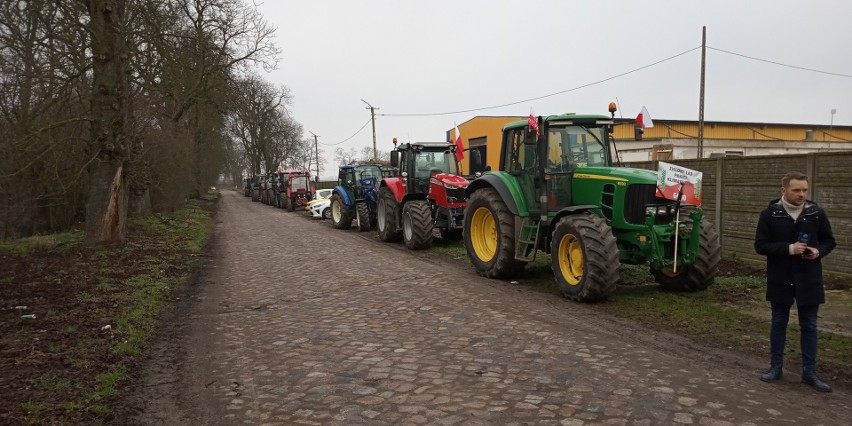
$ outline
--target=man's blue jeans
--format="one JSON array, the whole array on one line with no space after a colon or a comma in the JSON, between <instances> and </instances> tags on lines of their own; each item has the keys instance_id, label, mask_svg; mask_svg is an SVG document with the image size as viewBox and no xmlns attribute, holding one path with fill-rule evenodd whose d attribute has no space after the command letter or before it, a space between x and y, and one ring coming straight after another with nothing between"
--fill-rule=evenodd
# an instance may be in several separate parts
<instances>
[{"instance_id":1,"label":"man's blue jeans","mask_svg":"<svg viewBox=\"0 0 852 426\"><path fill-rule=\"evenodd\" d=\"M801 338L800 342L802 357L803 373L816 373L816 359L818 338L817 329L817 321L819 305L811 305L807 306L797 306L799 323L801 331ZM789 318L789 313L792 305L772 303L772 314L770 340L771 368L782 368L787 328Z\"/></svg>"}]
</instances>

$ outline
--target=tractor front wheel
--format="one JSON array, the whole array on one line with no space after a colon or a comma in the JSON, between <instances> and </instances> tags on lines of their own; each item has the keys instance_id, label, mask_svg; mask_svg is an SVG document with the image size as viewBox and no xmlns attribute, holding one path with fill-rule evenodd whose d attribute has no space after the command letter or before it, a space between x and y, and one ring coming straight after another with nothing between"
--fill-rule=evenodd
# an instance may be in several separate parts
<instances>
[{"instance_id":1,"label":"tractor front wheel","mask_svg":"<svg viewBox=\"0 0 852 426\"><path fill-rule=\"evenodd\" d=\"M348 229L351 227L351 223L353 219L350 208L343 202L342 198L338 193L334 193L331 198L331 218L333 227L337 229Z\"/></svg>"},{"instance_id":2,"label":"tractor front wheel","mask_svg":"<svg viewBox=\"0 0 852 426\"><path fill-rule=\"evenodd\" d=\"M395 242L401 240L401 232L397 230L396 217L396 212L398 204L391 190L386 187L379 189L377 207L377 226L379 239L385 242Z\"/></svg>"},{"instance_id":3,"label":"tractor front wheel","mask_svg":"<svg viewBox=\"0 0 852 426\"><path fill-rule=\"evenodd\" d=\"M673 272L673 267L668 267L651 271L656 281L666 290L686 292L704 290L710 286L718 272L718 267L721 257L718 234L714 225L703 217L700 223L701 229L698 252L696 259L691 265L681 265L677 268L677 272ZM692 223L688 219L685 223Z\"/></svg>"},{"instance_id":4,"label":"tractor front wheel","mask_svg":"<svg viewBox=\"0 0 852 426\"><path fill-rule=\"evenodd\" d=\"M526 262L515 259L515 235L514 216L494 188L483 188L473 193L467 205L463 233L466 250L471 261L479 275L491 278L507 278L515 275L525 268Z\"/></svg>"},{"instance_id":5,"label":"tractor front wheel","mask_svg":"<svg viewBox=\"0 0 852 426\"><path fill-rule=\"evenodd\" d=\"M367 202L364 201L356 203L357 223L357 227L359 232L365 232L371 230L369 206L368 206Z\"/></svg>"},{"instance_id":6,"label":"tractor front wheel","mask_svg":"<svg viewBox=\"0 0 852 426\"><path fill-rule=\"evenodd\" d=\"M431 209L428 201L422 200L414 200L404 204L402 213L403 225L403 239L407 247L412 250L420 250L430 248L433 242L433 226L431 214Z\"/></svg>"},{"instance_id":7,"label":"tractor front wheel","mask_svg":"<svg viewBox=\"0 0 852 426\"><path fill-rule=\"evenodd\" d=\"M610 227L598 216L591 214L580 214L573 216L566 216L559 220L554 229L551 248L552 267L557 284L565 297L580 302L590 302L604 300L614 291L620 278L619 271L620 266L617 243Z\"/></svg>"}]
</instances>

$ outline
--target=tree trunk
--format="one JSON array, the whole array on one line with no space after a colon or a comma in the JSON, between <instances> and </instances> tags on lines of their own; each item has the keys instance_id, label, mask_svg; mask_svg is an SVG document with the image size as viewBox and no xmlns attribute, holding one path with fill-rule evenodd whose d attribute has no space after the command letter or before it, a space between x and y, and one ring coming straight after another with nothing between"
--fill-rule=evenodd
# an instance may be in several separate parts
<instances>
[{"instance_id":1,"label":"tree trunk","mask_svg":"<svg viewBox=\"0 0 852 426\"><path fill-rule=\"evenodd\" d=\"M129 125L129 99L128 58L124 20L126 7L126 0L81 0L86 6L91 19L89 26L92 43L93 65L92 131L91 154L95 157L89 168L89 196L86 208L86 240L87 244L108 243L121 243L125 239L128 199L127 171L130 140L128 133Z\"/></svg>"}]
</instances>

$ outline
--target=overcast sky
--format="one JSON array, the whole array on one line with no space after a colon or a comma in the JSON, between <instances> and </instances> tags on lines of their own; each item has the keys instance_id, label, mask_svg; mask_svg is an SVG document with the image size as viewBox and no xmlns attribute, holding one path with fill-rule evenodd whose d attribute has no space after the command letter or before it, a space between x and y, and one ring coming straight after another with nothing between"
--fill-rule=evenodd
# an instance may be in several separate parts
<instances>
[{"instance_id":1,"label":"overcast sky","mask_svg":"<svg viewBox=\"0 0 852 426\"><path fill-rule=\"evenodd\" d=\"M306 130L319 135L320 148L328 160L336 147L353 148L372 147L372 131L369 124L347 142L371 118L363 99L376 107L376 134L378 149L389 151L393 136L402 141L443 141L446 131L478 115L543 115L572 112L606 114L609 101L619 101L619 116L635 118L644 104L654 119L698 120L702 25L707 27L707 49L705 120L786 123L829 124L833 118L834 125L852 125L852 0L791 1L787 0L664 1L652 0L633 1L369 0L358 1L340 0L268 0L259 6L267 21L277 27L276 43L282 50L278 69L265 76L271 82L288 86L294 98L289 112ZM398 116L394 114L437 114L509 104L515 105L468 112L428 116ZM823 72L815 72L744 58L722 51ZM336 166L326 160L322 177L336 174Z\"/></svg>"}]
</instances>

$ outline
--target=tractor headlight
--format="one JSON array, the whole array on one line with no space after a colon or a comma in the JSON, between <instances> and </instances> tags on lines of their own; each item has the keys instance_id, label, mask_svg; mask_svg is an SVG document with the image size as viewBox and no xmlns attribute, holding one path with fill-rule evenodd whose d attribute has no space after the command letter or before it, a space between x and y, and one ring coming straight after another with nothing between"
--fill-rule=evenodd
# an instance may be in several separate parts
<instances>
[{"instance_id":1,"label":"tractor headlight","mask_svg":"<svg viewBox=\"0 0 852 426\"><path fill-rule=\"evenodd\" d=\"M452 190L456 189L460 189L459 187L445 183L443 185L446 189L450 189Z\"/></svg>"},{"instance_id":2,"label":"tractor headlight","mask_svg":"<svg viewBox=\"0 0 852 426\"><path fill-rule=\"evenodd\" d=\"M646 215L650 214L659 215L657 216L664 215L668 215L673 214L674 206L668 205L662 205L658 206L646 206Z\"/></svg>"}]
</instances>

